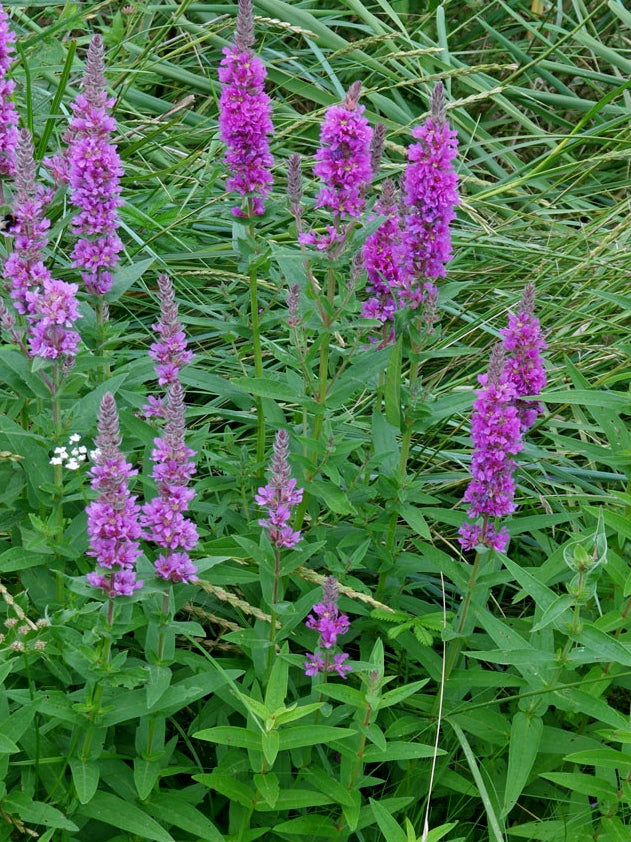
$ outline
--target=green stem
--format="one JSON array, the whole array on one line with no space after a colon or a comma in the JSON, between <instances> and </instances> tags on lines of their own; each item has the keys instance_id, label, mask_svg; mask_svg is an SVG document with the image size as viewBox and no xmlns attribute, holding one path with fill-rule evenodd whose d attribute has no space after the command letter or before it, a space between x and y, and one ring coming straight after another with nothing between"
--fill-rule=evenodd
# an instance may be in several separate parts
<instances>
[{"instance_id":1,"label":"green stem","mask_svg":"<svg viewBox=\"0 0 631 842\"><path fill-rule=\"evenodd\" d=\"M268 655L268 669L271 670L274 661L276 634L276 626L277 618L276 605L282 596L281 589L280 565L281 561L279 546L274 548L275 554L274 577L274 582L272 596L272 604L270 607L270 645Z\"/></svg>"}]
</instances>

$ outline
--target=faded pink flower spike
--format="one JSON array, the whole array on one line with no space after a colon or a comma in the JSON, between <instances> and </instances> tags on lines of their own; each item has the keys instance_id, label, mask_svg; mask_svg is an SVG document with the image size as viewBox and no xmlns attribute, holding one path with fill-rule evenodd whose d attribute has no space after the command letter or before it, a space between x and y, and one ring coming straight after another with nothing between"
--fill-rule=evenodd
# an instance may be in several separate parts
<instances>
[{"instance_id":1,"label":"faded pink flower spike","mask_svg":"<svg viewBox=\"0 0 631 842\"><path fill-rule=\"evenodd\" d=\"M267 530L271 541L278 547L284 547L291 548L299 542L301 535L299 531L293 531L289 525L292 507L301 502L304 490L296 487L296 480L290 477L290 468L288 460L289 452L289 438L287 432L281 428L277 433L273 449L271 464L272 474L267 485L260 487L254 499L261 506L267 509L267 519L260 519L258 524Z\"/></svg>"}]
</instances>

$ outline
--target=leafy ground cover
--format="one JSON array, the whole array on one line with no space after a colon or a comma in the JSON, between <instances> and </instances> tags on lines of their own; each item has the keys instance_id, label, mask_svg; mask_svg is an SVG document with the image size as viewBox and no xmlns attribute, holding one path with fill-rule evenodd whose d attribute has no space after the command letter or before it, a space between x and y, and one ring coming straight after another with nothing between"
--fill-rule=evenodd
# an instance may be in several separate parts
<instances>
[{"instance_id":1,"label":"leafy ground cover","mask_svg":"<svg viewBox=\"0 0 631 842\"><path fill-rule=\"evenodd\" d=\"M255 0L253 51L266 66L273 130L256 142L270 144L272 182L262 215L251 215L255 198L226 191L227 169L219 126L222 49L235 41L237 3L4 5L16 52L0 56L6 77L0 162L6 206L0 360L0 591L2 598L0 839L187 842L327 839L366 842L628 840L631 808L629 478L631 472L628 247L630 13L621 2L389 2ZM386 325L366 317L367 271L355 258L382 223L385 182L404 183L414 129L439 113L442 87L446 120L457 132L459 205L450 229L453 255L422 308L402 307ZM476 391L529 283L547 345L542 408L514 454L515 510L494 524L511 535L507 547L464 549L459 539L474 460ZM355 196L362 213L343 219L318 206L321 129L330 109L357 95L370 126L385 125L385 149L371 185ZM98 99L98 75L87 57L103 43L109 103ZM299 242L300 230L320 239L333 223L338 237L328 249ZM96 133L77 119L94 115L78 96L88 90L101 121ZM16 143L10 101L22 130L17 168L6 153ZM112 261L112 289L98 290L108 259ZM108 566L107 552L128 553L129 564ZM29 276L29 295L19 293L18 269Z\"/></svg>"}]
</instances>

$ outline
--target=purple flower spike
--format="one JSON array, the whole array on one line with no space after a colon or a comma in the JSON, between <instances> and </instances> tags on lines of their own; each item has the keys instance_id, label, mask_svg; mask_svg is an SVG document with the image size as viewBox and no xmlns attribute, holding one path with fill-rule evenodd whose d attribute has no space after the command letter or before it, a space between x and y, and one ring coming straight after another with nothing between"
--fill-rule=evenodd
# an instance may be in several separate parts
<instances>
[{"instance_id":1,"label":"purple flower spike","mask_svg":"<svg viewBox=\"0 0 631 842\"><path fill-rule=\"evenodd\" d=\"M142 581L137 581L134 569L137 559L141 554L139 540L141 532L138 518L140 510L135 497L130 494L128 482L136 473L120 451L120 436L118 415L113 395L108 392L102 398L98 420L97 449L94 454L95 465L89 472L94 490L98 492L98 498L86 507L90 548L86 554L95 557L100 570L89 574L87 580L89 584L104 591L111 598L122 595L129 596L143 585Z\"/></svg>"},{"instance_id":2,"label":"purple flower spike","mask_svg":"<svg viewBox=\"0 0 631 842\"><path fill-rule=\"evenodd\" d=\"M379 320L384 323L393 321L395 313L399 307L398 298L401 276L399 261L402 237L402 231L396 191L394 183L391 179L386 179L383 184L381 197L375 204L375 213L386 217L377 230L367 238L363 248L363 259L367 274L367 291L372 295L362 306L362 316Z\"/></svg>"},{"instance_id":3,"label":"purple flower spike","mask_svg":"<svg viewBox=\"0 0 631 842\"><path fill-rule=\"evenodd\" d=\"M4 8L0 4L0 174L14 175L16 170L16 152L18 141L18 114L11 97L15 87L15 82L7 78L7 74L15 53L14 43L16 39L15 33L11 30L8 15Z\"/></svg>"},{"instance_id":4,"label":"purple flower spike","mask_svg":"<svg viewBox=\"0 0 631 842\"><path fill-rule=\"evenodd\" d=\"M288 460L289 452L289 438L287 432L281 429L277 432L273 449L273 456L271 462L272 475L266 486L260 487L254 499L261 506L267 509L268 515L267 519L259 519L258 524L267 530L271 541L275 546L291 548L300 541L301 535L299 531L295 531L288 525L291 517L291 508L302 501L303 489L296 488L296 480L290 477L290 468Z\"/></svg>"},{"instance_id":5,"label":"purple flower spike","mask_svg":"<svg viewBox=\"0 0 631 842\"><path fill-rule=\"evenodd\" d=\"M331 660L329 650L336 645L338 636L345 633L350 627L350 622L346 614L340 614L337 603L339 598L337 580L333 577L329 577L325 580L322 602L316 603L313 608L313 613L308 616L305 624L307 628L317 630L320 635L318 643L318 648L314 654L308 653L305 663L305 675L310 676L315 676L320 673L335 672L342 678L346 678L347 674L352 671L351 666L344 663L350 656L346 653L336 653Z\"/></svg>"},{"instance_id":6,"label":"purple flower spike","mask_svg":"<svg viewBox=\"0 0 631 842\"><path fill-rule=\"evenodd\" d=\"M542 353L547 347L539 321L534 312L535 286L531 283L525 287L517 315L510 314L507 328L500 330L503 340L503 346L508 355L506 364L509 377L513 380L517 394L517 407L520 420L522 433L527 432L543 409L542 405L535 401L526 401L521 399L527 395L538 395L546 386L546 376L543 362Z\"/></svg>"},{"instance_id":7,"label":"purple flower spike","mask_svg":"<svg viewBox=\"0 0 631 842\"><path fill-rule=\"evenodd\" d=\"M152 326L153 330L160 335L160 340L150 345L149 356L156 362L155 369L158 382L161 386L167 386L173 384L179 377L179 372L182 367L192 361L193 353L187 349L187 339L178 317L178 307L175 301L173 287L170 279L165 273L158 277L161 312L161 318L159 323Z\"/></svg>"},{"instance_id":8,"label":"purple flower spike","mask_svg":"<svg viewBox=\"0 0 631 842\"><path fill-rule=\"evenodd\" d=\"M299 236L300 243L314 245L320 250L329 250L343 240L344 234L338 230L340 220L359 219L365 207L365 192L373 177L373 160L372 147L373 131L364 115L365 107L358 104L362 83L358 81L351 85L343 102L327 109L320 133L320 146L315 156L316 163L313 169L314 173L324 184L314 201L317 208L324 208L333 214L336 225L327 227L327 235L319 235L313 230Z\"/></svg>"},{"instance_id":9,"label":"purple flower spike","mask_svg":"<svg viewBox=\"0 0 631 842\"><path fill-rule=\"evenodd\" d=\"M69 184L71 202L80 210L73 220L73 231L79 237L72 252L73 265L80 269L87 292L101 296L110 290L113 282L112 271L117 266L123 245L117 232L120 224L118 210L122 204L120 179L123 174L121 161L111 137L116 129L116 121L109 113L116 100L108 97L106 90L104 48L101 35L93 35L87 54L81 92L71 105L73 115L64 139L69 144L64 154L54 157L50 163L56 180Z\"/></svg>"},{"instance_id":10,"label":"purple flower spike","mask_svg":"<svg viewBox=\"0 0 631 842\"><path fill-rule=\"evenodd\" d=\"M239 0L235 43L223 49L224 56L218 72L222 87L219 103L219 127L221 140L227 145L225 161L231 174L227 181L227 190L233 190L249 199L251 211L256 215L264 214L264 199L269 193L273 180L271 172L273 158L269 150L268 135L273 134L270 99L264 89L264 81L267 74L263 61L250 50L254 42L252 0ZM236 206L232 211L235 216L247 217L251 214Z\"/></svg>"},{"instance_id":11,"label":"purple flower spike","mask_svg":"<svg viewBox=\"0 0 631 842\"><path fill-rule=\"evenodd\" d=\"M439 81L434 88L431 101L430 116L425 123L413 129L413 136L420 142L410 145L408 152L408 164L404 175L403 202L405 206L403 252L405 276L401 291L401 298L413 308L423 303L425 291L423 281L445 276L445 265L451 258L451 238L449 226L455 216L455 206L459 205L458 181L453 162L457 154L457 132L451 129L446 119L443 86Z\"/></svg>"},{"instance_id":12,"label":"purple flower spike","mask_svg":"<svg viewBox=\"0 0 631 842\"><path fill-rule=\"evenodd\" d=\"M185 583L197 581L197 569L187 554L197 545L199 539L195 523L184 515L196 493L187 486L196 469L192 458L195 454L185 443L185 418L184 395L181 383L177 380L169 386L165 412L166 422L162 436L154 439L155 446L151 456L154 466L152 476L157 484L159 496L144 504L141 519L143 537L166 550L155 562L154 567L158 577L175 583L180 582Z\"/></svg>"},{"instance_id":13,"label":"purple flower spike","mask_svg":"<svg viewBox=\"0 0 631 842\"><path fill-rule=\"evenodd\" d=\"M480 543L504 552L508 546L509 536L505 527L497 531L489 519L501 518L513 512L516 507L514 502L515 482L513 475L516 465L514 457L522 448L522 438L516 402L517 392L506 366L502 347L498 344L493 350L487 375L480 375L479 380L483 388L479 390L473 406L471 433L474 449L471 467L472 479L464 494L464 500L469 503L468 518L473 519L482 518L482 525L465 524L460 530L460 541L465 549L472 549Z\"/></svg>"},{"instance_id":14,"label":"purple flower spike","mask_svg":"<svg viewBox=\"0 0 631 842\"><path fill-rule=\"evenodd\" d=\"M36 168L31 137L27 129L21 129L18 140L13 211L16 218L14 249L5 262L4 273L9 284L11 297L16 310L26 318L30 354L47 359L57 359L63 356L70 362L76 355L80 336L72 328L79 315L76 297L78 286L55 279L43 261L43 253L48 241L49 220L44 216L44 207L49 197L47 192L36 183Z\"/></svg>"}]
</instances>

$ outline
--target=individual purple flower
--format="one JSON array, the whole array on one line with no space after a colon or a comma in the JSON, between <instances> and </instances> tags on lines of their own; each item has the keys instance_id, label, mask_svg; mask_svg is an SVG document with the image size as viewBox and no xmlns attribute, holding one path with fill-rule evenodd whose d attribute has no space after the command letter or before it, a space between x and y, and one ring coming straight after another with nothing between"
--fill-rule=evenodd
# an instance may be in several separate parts
<instances>
[{"instance_id":1,"label":"individual purple flower","mask_svg":"<svg viewBox=\"0 0 631 842\"><path fill-rule=\"evenodd\" d=\"M398 294L401 281L401 275L399 262L402 236L401 222L395 186L391 179L386 179L383 184L381 198L375 203L374 212L386 218L375 231L367 237L362 250L363 261L367 274L367 284L366 289L370 297L362 306L362 317L376 319L382 323L392 322L396 311L399 307Z\"/></svg>"},{"instance_id":2,"label":"individual purple flower","mask_svg":"<svg viewBox=\"0 0 631 842\"><path fill-rule=\"evenodd\" d=\"M432 94L430 116L425 123L413 129L413 136L420 142L410 145L408 152L408 164L405 171L403 189L403 203L405 207L402 258L404 273L401 286L401 298L413 309L423 303L425 292L424 281L445 276L445 265L452 255L450 224L455 216L455 207L459 204L458 181L453 162L457 154L457 132L451 129L446 119L443 86L438 81Z\"/></svg>"},{"instance_id":3,"label":"individual purple flower","mask_svg":"<svg viewBox=\"0 0 631 842\"><path fill-rule=\"evenodd\" d=\"M233 44L223 49L224 57L220 65L218 73L222 86L219 102L219 127L221 140L227 145L225 161L231 174L227 181L227 189L236 191L248 199L248 212L239 207L232 209L235 216L247 217L264 213L264 198L268 196L273 179L271 172L273 158L269 150L268 136L273 133L270 99L264 89L266 70L262 60L250 50L254 42L253 14L251 0L239 0L235 40Z\"/></svg>"},{"instance_id":4,"label":"individual purple flower","mask_svg":"<svg viewBox=\"0 0 631 842\"><path fill-rule=\"evenodd\" d=\"M49 198L48 192L36 183L36 165L33 155L33 145L28 129L22 129L19 134L16 157L15 192L12 210L16 220L13 231L15 237L13 250L5 262L4 273L16 311L26 318L30 354L48 359L65 358L72 361L77 352L79 334L72 329L79 315L76 297L78 286L55 279L43 262L43 253L48 241L49 220L44 216L44 206Z\"/></svg>"},{"instance_id":5,"label":"individual purple flower","mask_svg":"<svg viewBox=\"0 0 631 842\"><path fill-rule=\"evenodd\" d=\"M120 436L118 415L113 395L108 392L102 398L98 419L97 449L94 453L94 466L89 473L93 490L98 491L98 498L87 505L86 510L90 548L87 553L95 558L99 569L86 577L89 584L106 592L110 598L122 595L129 596L143 585L142 581L137 581L134 568L141 551L139 543L141 532L139 521L140 508L131 494L128 485L129 479L138 473L126 460L120 449Z\"/></svg>"},{"instance_id":6,"label":"individual purple flower","mask_svg":"<svg viewBox=\"0 0 631 842\"><path fill-rule=\"evenodd\" d=\"M155 543L166 551L154 563L155 572L160 578L173 582L189 583L197 580L196 569L187 553L199 543L197 529L193 521L184 515L195 494L194 490L187 486L196 469L192 458L196 453L185 444L185 419L184 392L178 379L169 385L165 410L166 423L161 437L154 439L154 449L151 455L154 465L152 476L158 487L158 497L145 503L142 510L141 522L145 539Z\"/></svg>"},{"instance_id":7,"label":"individual purple flower","mask_svg":"<svg viewBox=\"0 0 631 842\"><path fill-rule=\"evenodd\" d=\"M299 235L300 243L315 245L323 250L328 250L334 242L342 240L344 235L338 229L341 220L359 219L365 207L365 192L373 177L371 142L373 137L373 131L364 115L365 107L358 104L361 91L361 82L357 81L351 85L342 104L331 106L326 112L320 134L320 146L315 156L314 174L320 178L323 185L315 200L315 206L330 211L335 219L335 226L329 226L325 240L313 231Z\"/></svg>"},{"instance_id":8,"label":"individual purple flower","mask_svg":"<svg viewBox=\"0 0 631 842\"><path fill-rule=\"evenodd\" d=\"M465 523L459 531L461 545L468 551L481 543L504 553L508 545L509 535L505 526L498 530L492 521L512 513L516 507L514 501L515 487L514 472L516 465L514 457L523 447L519 414L516 404L517 390L506 364L502 346L496 345L491 355L488 374L478 376L482 386L473 405L471 432L473 451L471 467L472 479L465 492L463 499L469 504L468 517L472 520L481 519L481 523Z\"/></svg>"},{"instance_id":9,"label":"individual purple flower","mask_svg":"<svg viewBox=\"0 0 631 842\"><path fill-rule=\"evenodd\" d=\"M277 547L285 547L290 548L296 545L301 538L300 532L292 530L289 524L292 507L302 501L303 489L296 488L296 480L290 477L290 468L288 460L289 452L289 438L287 432L282 429L277 432L273 448L273 454L271 462L271 476L267 485L260 487L254 499L258 504L266 509L268 514L267 519L259 519L258 524L267 530L271 541Z\"/></svg>"},{"instance_id":10,"label":"individual purple flower","mask_svg":"<svg viewBox=\"0 0 631 842\"><path fill-rule=\"evenodd\" d=\"M323 601L314 605L312 614L307 617L306 624L307 628L317 630L319 634L318 648L314 654L308 653L305 663L305 675L310 676L334 671L344 679L352 668L344 663L350 656L346 653L337 653L330 657L330 650L336 645L338 636L345 633L350 627L350 622L347 615L340 613L337 605L339 596L337 582L334 577L327 577L323 587Z\"/></svg>"},{"instance_id":11,"label":"individual purple flower","mask_svg":"<svg viewBox=\"0 0 631 842\"><path fill-rule=\"evenodd\" d=\"M71 104L73 115L64 138L68 145L64 154L54 157L50 163L56 180L68 182L71 202L80 210L73 219L73 232L79 237L72 252L73 265L81 270L81 275L88 293L103 295L111 288L113 281L112 271L117 265L123 245L117 232L120 224L118 210L122 204L120 179L123 174L121 161L111 137L116 129L116 122L109 112L116 100L107 96L105 79L104 48L101 36L97 34L92 38L87 54L81 92Z\"/></svg>"},{"instance_id":12,"label":"individual purple flower","mask_svg":"<svg viewBox=\"0 0 631 842\"><path fill-rule=\"evenodd\" d=\"M0 4L0 174L14 175L16 168L16 152L18 141L18 114L11 97L15 87L15 82L7 78L7 74L15 54L14 43L16 39L15 33L11 30L8 15L3 6Z\"/></svg>"},{"instance_id":13,"label":"individual purple flower","mask_svg":"<svg viewBox=\"0 0 631 842\"><path fill-rule=\"evenodd\" d=\"M508 375L515 385L517 396L517 408L523 434L533 425L537 417L543 410L542 403L530 400L523 400L524 396L538 395L546 385L546 376L542 353L547 347L538 318L534 314L535 286L530 282L525 287L517 315L509 314L508 327L500 330L503 340L503 346L507 354L506 366Z\"/></svg>"}]
</instances>

